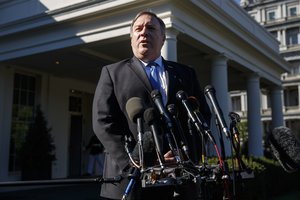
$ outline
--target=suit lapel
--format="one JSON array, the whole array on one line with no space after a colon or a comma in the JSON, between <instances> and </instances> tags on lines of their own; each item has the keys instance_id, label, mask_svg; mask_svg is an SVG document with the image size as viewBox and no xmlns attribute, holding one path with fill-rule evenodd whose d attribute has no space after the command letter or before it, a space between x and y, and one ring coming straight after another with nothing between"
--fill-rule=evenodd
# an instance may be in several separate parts
<instances>
[{"instance_id":1,"label":"suit lapel","mask_svg":"<svg viewBox=\"0 0 300 200\"><path fill-rule=\"evenodd\" d=\"M177 73L175 69L176 66L170 65L167 61L163 59L163 62L166 74L166 78L168 90L167 98L167 102L171 101L172 102L176 96L177 89L177 83L182 81L180 77ZM141 62L135 57L134 56L129 64L130 68L141 82L149 93L153 90L150 82L145 71Z\"/></svg>"},{"instance_id":2,"label":"suit lapel","mask_svg":"<svg viewBox=\"0 0 300 200\"><path fill-rule=\"evenodd\" d=\"M136 75L138 79L140 79L142 83L149 92L153 91L152 90L152 87L150 82L148 78L146 73L145 72L144 68L142 64L137 58L133 57L131 60L131 64L130 62L129 66Z\"/></svg>"},{"instance_id":3,"label":"suit lapel","mask_svg":"<svg viewBox=\"0 0 300 200\"><path fill-rule=\"evenodd\" d=\"M176 72L174 68L174 66L170 65L164 60L163 59L164 68L165 66L166 77L167 85L168 89L166 90L168 91L167 98L167 102L169 102L172 98L172 97L176 95L175 86L176 81L178 78Z\"/></svg>"}]
</instances>

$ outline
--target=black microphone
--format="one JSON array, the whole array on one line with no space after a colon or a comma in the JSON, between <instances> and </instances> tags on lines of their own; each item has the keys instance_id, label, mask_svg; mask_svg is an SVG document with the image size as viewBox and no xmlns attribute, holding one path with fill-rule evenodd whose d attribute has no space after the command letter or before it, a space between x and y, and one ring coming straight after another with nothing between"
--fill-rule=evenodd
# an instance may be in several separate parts
<instances>
[{"instance_id":1,"label":"black microphone","mask_svg":"<svg viewBox=\"0 0 300 200\"><path fill-rule=\"evenodd\" d=\"M174 104L169 104L167 107L168 111L171 115L176 126L178 135L179 143L181 146L188 160L190 160L189 154L189 150L187 144L187 139L185 137L183 129L181 125L180 121L177 116L178 114L178 112Z\"/></svg>"},{"instance_id":2,"label":"black microphone","mask_svg":"<svg viewBox=\"0 0 300 200\"><path fill-rule=\"evenodd\" d=\"M226 123L224 119L224 117L217 100L215 94L216 91L215 90L212 85L207 85L205 88L205 95L207 96L211 103L213 107L215 113L217 117L217 119L221 127L220 127L222 131L228 139L229 137L229 131L227 127Z\"/></svg>"},{"instance_id":3,"label":"black microphone","mask_svg":"<svg viewBox=\"0 0 300 200\"><path fill-rule=\"evenodd\" d=\"M143 129L143 124L142 120L143 116L144 108L145 107L142 99L138 97L131 97L126 103L126 110L127 114L132 122L136 123L137 125L138 139L137 144L138 152L138 156L135 157L139 157L139 162L142 167L144 166L143 149L142 141Z\"/></svg>"},{"instance_id":4,"label":"black microphone","mask_svg":"<svg viewBox=\"0 0 300 200\"><path fill-rule=\"evenodd\" d=\"M145 122L149 125L150 129L151 129L154 140L155 145L158 155L159 162L162 167L163 161L164 163L163 150L163 139L162 134L159 127L157 123L157 115L154 108L149 108L145 110L144 114L144 118Z\"/></svg>"},{"instance_id":5,"label":"black microphone","mask_svg":"<svg viewBox=\"0 0 300 200\"><path fill-rule=\"evenodd\" d=\"M191 104L192 109L198 121L204 129L209 129L209 126L207 122L201 113L200 110L199 106L200 106L199 102L197 98L193 96L189 96L188 99L188 100Z\"/></svg>"},{"instance_id":6,"label":"black microphone","mask_svg":"<svg viewBox=\"0 0 300 200\"><path fill-rule=\"evenodd\" d=\"M182 103L186 110L188 114L189 118L192 122L196 128L198 132L202 133L204 132L215 145L215 141L207 124L199 111L197 114L198 115L196 115L192 106L188 100L187 94L183 91L181 90L176 93L176 98Z\"/></svg>"},{"instance_id":7,"label":"black microphone","mask_svg":"<svg viewBox=\"0 0 300 200\"><path fill-rule=\"evenodd\" d=\"M160 90L154 90L151 92L151 96L160 114L163 116L164 120L166 123L168 127L168 128L172 128L172 122L170 117L166 109L163 104L162 99L162 97L159 91Z\"/></svg>"},{"instance_id":8,"label":"black microphone","mask_svg":"<svg viewBox=\"0 0 300 200\"><path fill-rule=\"evenodd\" d=\"M201 127L198 122L195 114L194 113L192 108L188 101L187 96L187 94L183 91L181 90L177 92L176 95L177 100L179 100L183 105L185 109L186 110L189 117L193 123L196 127L198 131L201 131Z\"/></svg>"},{"instance_id":9,"label":"black microphone","mask_svg":"<svg viewBox=\"0 0 300 200\"><path fill-rule=\"evenodd\" d=\"M175 148L176 143L175 138L173 131L173 127L171 119L168 112L167 111L163 104L161 95L159 91L158 90L154 90L151 92L151 96L159 112L167 126L168 131L165 134L167 140L169 145L170 149L173 153L177 162L181 162L181 159L177 148ZM175 142L175 146L174 144Z\"/></svg>"},{"instance_id":10,"label":"black microphone","mask_svg":"<svg viewBox=\"0 0 300 200\"><path fill-rule=\"evenodd\" d=\"M286 172L290 173L298 171L300 168L300 142L291 131L290 129L286 127L281 126L276 128L272 130L272 132L268 137L268 141L272 150L273 154Z\"/></svg>"}]
</instances>

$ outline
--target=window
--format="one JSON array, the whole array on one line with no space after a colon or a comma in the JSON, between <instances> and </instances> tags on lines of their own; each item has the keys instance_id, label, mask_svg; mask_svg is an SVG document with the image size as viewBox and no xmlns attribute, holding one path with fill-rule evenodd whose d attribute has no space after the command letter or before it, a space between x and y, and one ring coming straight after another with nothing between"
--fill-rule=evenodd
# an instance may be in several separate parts
<instances>
[{"instance_id":1,"label":"window","mask_svg":"<svg viewBox=\"0 0 300 200\"><path fill-rule=\"evenodd\" d=\"M270 21L277 19L276 18L276 12L274 11L268 11L267 14L267 20Z\"/></svg>"},{"instance_id":2,"label":"window","mask_svg":"<svg viewBox=\"0 0 300 200\"><path fill-rule=\"evenodd\" d=\"M297 27L298 28L294 28L288 29L286 31L286 44L289 45L293 45L298 44L298 38L299 32L299 28Z\"/></svg>"},{"instance_id":3,"label":"window","mask_svg":"<svg viewBox=\"0 0 300 200\"><path fill-rule=\"evenodd\" d=\"M292 7L288 8L288 16L292 16L290 17L294 16L297 16L297 7Z\"/></svg>"},{"instance_id":4,"label":"window","mask_svg":"<svg viewBox=\"0 0 300 200\"><path fill-rule=\"evenodd\" d=\"M297 16L297 8L295 7L293 7L289 9L289 16Z\"/></svg>"},{"instance_id":5,"label":"window","mask_svg":"<svg viewBox=\"0 0 300 200\"><path fill-rule=\"evenodd\" d=\"M255 21L256 19L256 14L251 14L251 16Z\"/></svg>"},{"instance_id":6,"label":"window","mask_svg":"<svg viewBox=\"0 0 300 200\"><path fill-rule=\"evenodd\" d=\"M273 37L277 39L278 39L277 36L278 38L278 34L277 31L272 31L269 33L271 33Z\"/></svg>"},{"instance_id":7,"label":"window","mask_svg":"<svg viewBox=\"0 0 300 200\"><path fill-rule=\"evenodd\" d=\"M296 75L300 74L300 71L299 66L294 66L291 70L291 74Z\"/></svg>"},{"instance_id":8,"label":"window","mask_svg":"<svg viewBox=\"0 0 300 200\"><path fill-rule=\"evenodd\" d=\"M69 99L69 111L73 112L77 112L81 113L82 109L82 101L81 97L75 96L70 96Z\"/></svg>"},{"instance_id":9,"label":"window","mask_svg":"<svg viewBox=\"0 0 300 200\"><path fill-rule=\"evenodd\" d=\"M232 107L233 111L241 111L241 97L239 96L233 96L232 99Z\"/></svg>"},{"instance_id":10,"label":"window","mask_svg":"<svg viewBox=\"0 0 300 200\"><path fill-rule=\"evenodd\" d=\"M26 134L30 124L33 119L33 116L36 91L35 93L36 83L36 78L32 76L16 73L14 76L14 85L13 104L11 132L10 144L9 163L9 172L21 170L20 161L20 151L25 140Z\"/></svg>"},{"instance_id":11,"label":"window","mask_svg":"<svg viewBox=\"0 0 300 200\"><path fill-rule=\"evenodd\" d=\"M297 106L299 105L298 92L298 87L295 86L295 87L286 88L284 91L284 94L285 106L289 107L290 106Z\"/></svg>"}]
</instances>

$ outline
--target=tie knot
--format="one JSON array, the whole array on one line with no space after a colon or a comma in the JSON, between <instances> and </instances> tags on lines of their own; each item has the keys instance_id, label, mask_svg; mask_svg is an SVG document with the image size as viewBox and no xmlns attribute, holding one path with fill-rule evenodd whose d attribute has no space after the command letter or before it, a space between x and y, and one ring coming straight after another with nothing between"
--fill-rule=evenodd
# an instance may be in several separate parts
<instances>
[{"instance_id":1,"label":"tie knot","mask_svg":"<svg viewBox=\"0 0 300 200\"><path fill-rule=\"evenodd\" d=\"M151 67L149 68L154 67L158 67L159 66L156 62L152 61L153 62L149 62L147 65L147 67Z\"/></svg>"}]
</instances>

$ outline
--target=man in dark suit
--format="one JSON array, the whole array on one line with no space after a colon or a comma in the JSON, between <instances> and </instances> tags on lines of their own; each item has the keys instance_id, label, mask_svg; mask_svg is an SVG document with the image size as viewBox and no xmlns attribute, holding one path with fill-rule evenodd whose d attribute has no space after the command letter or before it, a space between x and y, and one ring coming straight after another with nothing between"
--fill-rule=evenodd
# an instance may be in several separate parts
<instances>
[{"instance_id":1,"label":"man in dark suit","mask_svg":"<svg viewBox=\"0 0 300 200\"><path fill-rule=\"evenodd\" d=\"M202 114L209 120L210 118L210 111L193 69L187 66L173 62L164 60L161 55L161 49L165 40L165 23L153 13L146 11L138 14L131 24L131 44L134 57L103 67L101 74L95 93L93 105L93 127L97 136L103 144L107 152L104 167L103 178L112 178L126 173L130 164L130 160L124 148L124 135L132 135L137 142L137 124L131 121L126 111L126 104L129 99L133 97L140 97L146 107L156 107L150 95L154 88L151 84L146 68L148 63L154 61L158 64L159 70L159 82L161 86L161 91L165 105L171 104L180 105L176 98L176 93L180 90L185 91L188 95L196 97L199 101ZM103 183L101 189L101 197L108 199L121 199L129 180L125 177L120 183ZM130 199L149 199L154 198L149 196L137 197L137 191L133 190ZM174 156L168 151L164 156L166 162L170 162L174 161ZM160 196L155 197L160 199Z\"/></svg>"}]
</instances>

